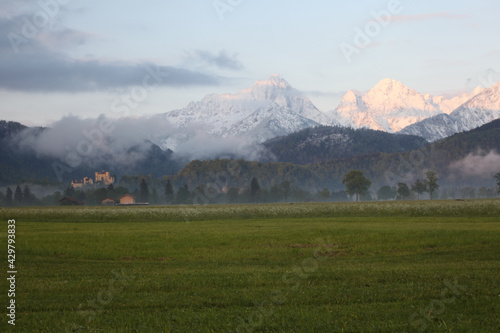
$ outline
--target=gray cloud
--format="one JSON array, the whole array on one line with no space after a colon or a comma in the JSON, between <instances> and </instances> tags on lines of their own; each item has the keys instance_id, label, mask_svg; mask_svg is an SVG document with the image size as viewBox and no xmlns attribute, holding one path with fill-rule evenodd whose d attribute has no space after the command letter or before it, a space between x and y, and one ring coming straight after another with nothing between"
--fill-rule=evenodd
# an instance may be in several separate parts
<instances>
[{"instance_id":1,"label":"gray cloud","mask_svg":"<svg viewBox=\"0 0 500 333\"><path fill-rule=\"evenodd\" d=\"M96 166L108 163L112 163L119 167L130 167L143 158L150 148L152 143L156 144L164 149L171 148L174 152L174 156L182 161L227 156L257 160L266 156L265 148L244 137L230 137L224 138L212 135L201 130L195 126L184 128L177 128L160 116L132 118L111 119L104 116L84 119L74 116L67 116L56 122L49 128L42 130L38 128L29 128L23 131L12 140L15 146L22 150L33 151L40 157L49 157L54 158L71 167L77 167L81 165Z\"/></svg>"},{"instance_id":2,"label":"gray cloud","mask_svg":"<svg viewBox=\"0 0 500 333\"><path fill-rule=\"evenodd\" d=\"M93 91L138 85L142 84L145 77L154 73L159 77L160 81L151 81L160 85L177 87L195 85L215 85L219 83L221 78L170 66L157 66L151 63L145 63L137 65L130 65L117 62L111 63L102 63L98 61L75 61L61 57L51 57L40 55L22 55L16 58L0 60L0 87L9 90L53 92L58 91L66 92Z\"/></svg>"},{"instance_id":3,"label":"gray cloud","mask_svg":"<svg viewBox=\"0 0 500 333\"><path fill-rule=\"evenodd\" d=\"M189 53L187 57L190 62L199 63L203 63L223 69L231 70L235 71L242 70L244 67L242 63L237 59L237 54L230 55L227 51L223 50L218 53L219 54L214 54L208 51L196 50L196 51Z\"/></svg>"},{"instance_id":4,"label":"gray cloud","mask_svg":"<svg viewBox=\"0 0 500 333\"><path fill-rule=\"evenodd\" d=\"M266 159L268 160L272 158L262 145L256 143L251 138L243 136L239 137L220 137L195 129L187 129L193 133L185 140L179 142L175 150L176 156L184 160L188 160L201 159L201 160L210 159L215 157L220 158L243 158L249 160L261 160Z\"/></svg>"},{"instance_id":5,"label":"gray cloud","mask_svg":"<svg viewBox=\"0 0 500 333\"><path fill-rule=\"evenodd\" d=\"M487 179L492 178L494 174L498 173L500 170L500 155L493 151L492 151L487 154L482 153L470 154L465 158L455 162L450 165L450 169L456 176L456 174L460 175L464 177L475 177Z\"/></svg>"},{"instance_id":6,"label":"gray cloud","mask_svg":"<svg viewBox=\"0 0 500 333\"><path fill-rule=\"evenodd\" d=\"M22 150L34 151L38 156L55 158L71 167L77 167L81 165L95 166L111 162L119 167L131 166L144 157L151 144L174 130L167 121L145 117L139 118L130 118L112 119L102 116L95 118L82 119L75 116L67 116L56 122L51 127L41 131L36 128L29 128L23 131L13 139L14 144Z\"/></svg>"},{"instance_id":7,"label":"gray cloud","mask_svg":"<svg viewBox=\"0 0 500 333\"><path fill-rule=\"evenodd\" d=\"M198 85L218 85L223 79L218 76L171 66L158 66L152 63L128 64L117 61L111 62L74 60L51 49L58 46L78 45L86 42L89 36L84 33L66 28L40 32L34 38L25 38L22 33L23 18L18 16L8 19L0 17L0 87L7 90L53 92L69 92L92 91L111 89L143 84L145 77L149 75L154 77L150 84L157 84L163 86L180 87ZM13 42L12 33L21 38Z\"/></svg>"}]
</instances>

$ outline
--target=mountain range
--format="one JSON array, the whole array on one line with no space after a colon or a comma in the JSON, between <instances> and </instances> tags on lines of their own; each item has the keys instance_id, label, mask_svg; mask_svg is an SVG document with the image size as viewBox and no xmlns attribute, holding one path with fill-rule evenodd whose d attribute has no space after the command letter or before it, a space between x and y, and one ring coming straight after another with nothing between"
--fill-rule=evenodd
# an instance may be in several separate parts
<instances>
[{"instance_id":1,"label":"mountain range","mask_svg":"<svg viewBox=\"0 0 500 333\"><path fill-rule=\"evenodd\" d=\"M334 116L338 114L345 119L349 119L354 127L367 127L373 129L389 132L397 132L410 125L436 115L450 113L473 96L480 93L482 89L477 87L472 94L464 94L461 96L448 99L442 96L432 96L429 94L424 95L413 89L409 88L399 81L387 78L381 81L365 94L350 90L346 94L342 99L341 103L331 115Z\"/></svg>"},{"instance_id":2,"label":"mountain range","mask_svg":"<svg viewBox=\"0 0 500 333\"><path fill-rule=\"evenodd\" d=\"M425 138L429 141L435 141L449 136L453 134L473 129L499 118L500 118L500 81L494 85L482 91L461 105L448 115L445 113L434 116L411 125L400 131L400 133L420 136Z\"/></svg>"},{"instance_id":3,"label":"mountain range","mask_svg":"<svg viewBox=\"0 0 500 333\"><path fill-rule=\"evenodd\" d=\"M325 112L320 111L304 94L290 85L286 80L275 74L268 79L257 82L251 87L234 94L208 95L199 102L191 102L186 108L175 110L159 115L163 119L167 120L179 128L195 128L219 137L246 137L251 141L260 143L273 138L290 134L308 128L319 126L345 126L355 128L366 128L388 132L421 136L428 141L435 141L456 133L474 128L500 117L500 95L497 84L487 89L478 87L471 93L451 98L422 94L398 81L388 78L382 80L366 93L349 90L336 108ZM168 147L166 142L162 147Z\"/></svg>"}]
</instances>

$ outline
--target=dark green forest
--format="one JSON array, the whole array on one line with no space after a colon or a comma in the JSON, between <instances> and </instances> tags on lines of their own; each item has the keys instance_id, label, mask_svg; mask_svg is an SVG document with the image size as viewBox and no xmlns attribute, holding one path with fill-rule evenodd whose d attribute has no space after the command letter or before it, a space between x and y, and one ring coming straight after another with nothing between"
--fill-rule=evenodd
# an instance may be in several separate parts
<instances>
[{"instance_id":1,"label":"dark green forest","mask_svg":"<svg viewBox=\"0 0 500 333\"><path fill-rule=\"evenodd\" d=\"M324 162L332 160L376 153L394 153L415 150L424 147L428 142L424 139L417 136L393 134L385 132L368 129L355 129L344 127L337 127L321 126L314 128L310 128L285 136L269 140L263 144L273 155L278 162L288 162L296 164L310 164Z\"/></svg>"}]
</instances>

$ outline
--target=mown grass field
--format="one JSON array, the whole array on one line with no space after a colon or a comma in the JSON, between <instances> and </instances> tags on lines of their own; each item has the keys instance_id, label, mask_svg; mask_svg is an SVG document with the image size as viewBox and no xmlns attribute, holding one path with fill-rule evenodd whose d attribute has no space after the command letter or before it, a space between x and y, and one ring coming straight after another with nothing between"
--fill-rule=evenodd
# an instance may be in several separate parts
<instances>
[{"instance_id":1,"label":"mown grass field","mask_svg":"<svg viewBox=\"0 0 500 333\"><path fill-rule=\"evenodd\" d=\"M0 331L25 332L421 332L500 332L500 200L478 200L462 202L455 201L324 204L295 204L183 207L65 207L0 209L2 258L7 268L7 219L16 219L16 295L17 315L15 328L7 324L8 316L2 315ZM6 310L8 285L3 277L2 290L2 308Z\"/></svg>"}]
</instances>

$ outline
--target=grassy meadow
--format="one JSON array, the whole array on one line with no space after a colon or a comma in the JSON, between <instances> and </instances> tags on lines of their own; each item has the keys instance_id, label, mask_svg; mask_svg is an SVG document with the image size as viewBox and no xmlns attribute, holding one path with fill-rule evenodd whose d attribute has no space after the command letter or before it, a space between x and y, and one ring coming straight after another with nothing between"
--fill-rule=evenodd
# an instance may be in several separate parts
<instances>
[{"instance_id":1,"label":"grassy meadow","mask_svg":"<svg viewBox=\"0 0 500 333\"><path fill-rule=\"evenodd\" d=\"M139 207L62 207L0 208L2 257L7 268L7 220L16 218L16 326L7 325L8 284L3 277L1 332L423 332L500 332L500 200L474 200L468 201L372 202L366 203L242 205Z\"/></svg>"}]
</instances>

